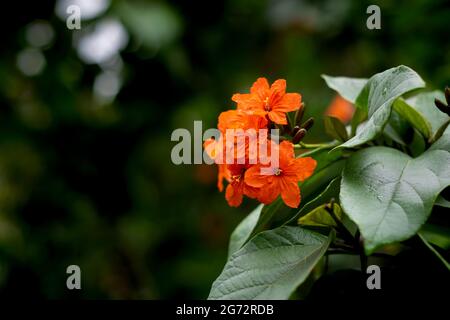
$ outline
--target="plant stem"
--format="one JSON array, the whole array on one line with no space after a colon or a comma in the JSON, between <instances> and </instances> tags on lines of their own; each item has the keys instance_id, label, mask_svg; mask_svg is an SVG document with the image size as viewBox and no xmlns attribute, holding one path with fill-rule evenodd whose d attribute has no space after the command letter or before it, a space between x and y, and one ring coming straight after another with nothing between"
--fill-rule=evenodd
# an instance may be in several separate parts
<instances>
[{"instance_id":1,"label":"plant stem","mask_svg":"<svg viewBox=\"0 0 450 320\"><path fill-rule=\"evenodd\" d=\"M361 272L365 272L367 268L367 257L365 254L363 246L362 247L361 236L359 230L357 230L355 236L352 235L344 225L337 217L334 213L334 212L333 208L329 208L328 206L325 206L325 209L330 215L335 222L339 229L342 232L346 239L352 243L355 250L356 250L356 254L359 254L361 267ZM332 200L332 204L333 206L333 202Z\"/></svg>"},{"instance_id":2,"label":"plant stem","mask_svg":"<svg viewBox=\"0 0 450 320\"><path fill-rule=\"evenodd\" d=\"M419 237L422 241L432 252L445 266L449 271L450 269L450 265L440 253L428 242L422 234L418 233L418 235Z\"/></svg>"},{"instance_id":3,"label":"plant stem","mask_svg":"<svg viewBox=\"0 0 450 320\"><path fill-rule=\"evenodd\" d=\"M345 235L346 239L353 243L355 240L353 236L344 225L337 217L334 213L333 208L329 208L328 206L325 206L325 209L329 214L335 222L341 232Z\"/></svg>"},{"instance_id":4,"label":"plant stem","mask_svg":"<svg viewBox=\"0 0 450 320\"><path fill-rule=\"evenodd\" d=\"M294 147L296 149L313 149L320 148L324 149L331 148L335 147L337 145L335 143L321 144L306 144L302 142L299 142L299 144L295 144Z\"/></svg>"},{"instance_id":5,"label":"plant stem","mask_svg":"<svg viewBox=\"0 0 450 320\"><path fill-rule=\"evenodd\" d=\"M361 235L359 231L360 230L357 230L355 236L355 246L356 246L359 253L360 258L361 270L364 274L366 272L367 268L367 257L365 254L364 249L362 245L361 239Z\"/></svg>"}]
</instances>

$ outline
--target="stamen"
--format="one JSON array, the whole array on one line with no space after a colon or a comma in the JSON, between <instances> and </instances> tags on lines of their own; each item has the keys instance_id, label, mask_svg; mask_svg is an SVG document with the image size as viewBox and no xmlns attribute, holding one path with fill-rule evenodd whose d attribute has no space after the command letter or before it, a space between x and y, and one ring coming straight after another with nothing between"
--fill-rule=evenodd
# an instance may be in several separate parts
<instances>
[{"instance_id":1,"label":"stamen","mask_svg":"<svg viewBox=\"0 0 450 320\"><path fill-rule=\"evenodd\" d=\"M266 97L264 101L265 107L265 111L270 111L269 101L269 97Z\"/></svg>"},{"instance_id":2,"label":"stamen","mask_svg":"<svg viewBox=\"0 0 450 320\"><path fill-rule=\"evenodd\" d=\"M233 177L232 175L232 180L238 182L240 182L240 180L242 176L243 175L234 175Z\"/></svg>"}]
</instances>

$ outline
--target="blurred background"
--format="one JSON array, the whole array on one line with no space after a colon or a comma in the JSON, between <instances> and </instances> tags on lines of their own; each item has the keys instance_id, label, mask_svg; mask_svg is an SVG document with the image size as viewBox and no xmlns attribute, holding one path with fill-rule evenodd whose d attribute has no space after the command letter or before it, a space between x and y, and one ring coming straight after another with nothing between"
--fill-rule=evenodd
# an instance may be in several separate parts
<instances>
[{"instance_id":1,"label":"blurred background","mask_svg":"<svg viewBox=\"0 0 450 320\"><path fill-rule=\"evenodd\" d=\"M2 5L2 49L0 53L0 297L12 297L132 299L205 298L225 262L229 233L256 204L247 199L240 208L230 208L216 186L216 167L206 165L173 165L170 160L171 132L177 128L193 129L193 120L202 120L204 128L215 127L219 112L235 107L230 99L233 93L247 91L257 77L264 76L273 81L279 78L287 79L288 91L302 93L308 115L320 118L335 96L321 78L321 74L365 77L402 63L416 70L425 80L429 89L441 89L450 83L450 45L448 33L450 14L445 0L389 1L316 1L298 0L156 1L60 0L53 1L11 2ZM66 287L66 267L73 263L82 269L82 290L69 291ZM368 30L366 9L372 3L381 7L381 30ZM69 30L66 25L67 7L73 4L81 8L81 30ZM320 120L308 140L326 140Z\"/></svg>"}]
</instances>

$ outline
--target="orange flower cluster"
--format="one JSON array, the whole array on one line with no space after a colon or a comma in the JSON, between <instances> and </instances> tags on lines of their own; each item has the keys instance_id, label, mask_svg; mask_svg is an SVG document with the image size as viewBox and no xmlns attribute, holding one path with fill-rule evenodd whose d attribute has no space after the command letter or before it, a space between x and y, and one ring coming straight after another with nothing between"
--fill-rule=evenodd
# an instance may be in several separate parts
<instances>
[{"instance_id":1,"label":"orange flower cluster","mask_svg":"<svg viewBox=\"0 0 450 320\"><path fill-rule=\"evenodd\" d=\"M271 203L280 195L287 206L295 208L300 205L300 193L298 182L306 179L311 176L316 166L316 161L309 157L295 158L293 144L287 140L277 144L272 141L267 133L267 129L273 127L273 124L282 125L288 125L286 113L302 108L301 95L296 93L286 93L286 80L277 80L270 86L266 78L258 78L248 94L234 94L232 100L237 103L237 109L223 112L219 115L218 126L222 136L218 140L210 139L204 142L204 147L209 157L215 161L219 168L218 179L218 189L223 192L223 179L228 182L225 194L226 199L230 206L239 206L242 202L244 195L257 200L265 204ZM253 129L256 135L258 146L268 146L269 153L265 157L254 157L247 141L242 145L237 145L235 140L229 142L226 133L229 128L241 133L246 130ZM267 160L274 151L279 155L278 164L275 168ZM231 156L234 163L224 161L230 145L237 148L232 148ZM270 171L263 173L264 169ZM265 132L258 129L266 129Z\"/></svg>"}]
</instances>

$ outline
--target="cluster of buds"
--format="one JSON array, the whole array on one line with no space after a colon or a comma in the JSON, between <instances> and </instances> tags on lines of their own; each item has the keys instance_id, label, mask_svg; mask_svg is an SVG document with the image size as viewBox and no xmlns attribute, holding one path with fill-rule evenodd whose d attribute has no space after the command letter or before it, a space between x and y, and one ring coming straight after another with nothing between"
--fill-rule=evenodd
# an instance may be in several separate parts
<instances>
[{"instance_id":1,"label":"cluster of buds","mask_svg":"<svg viewBox=\"0 0 450 320\"><path fill-rule=\"evenodd\" d=\"M311 117L302 123L305 110L305 106L302 102L300 108L295 112L294 121L294 126L290 125L288 120L288 124L280 126L280 125L277 126L280 131L281 136L279 137L280 141L286 140L290 140L293 144L297 144L302 141L306 134L311 129L314 124L314 118Z\"/></svg>"}]
</instances>

